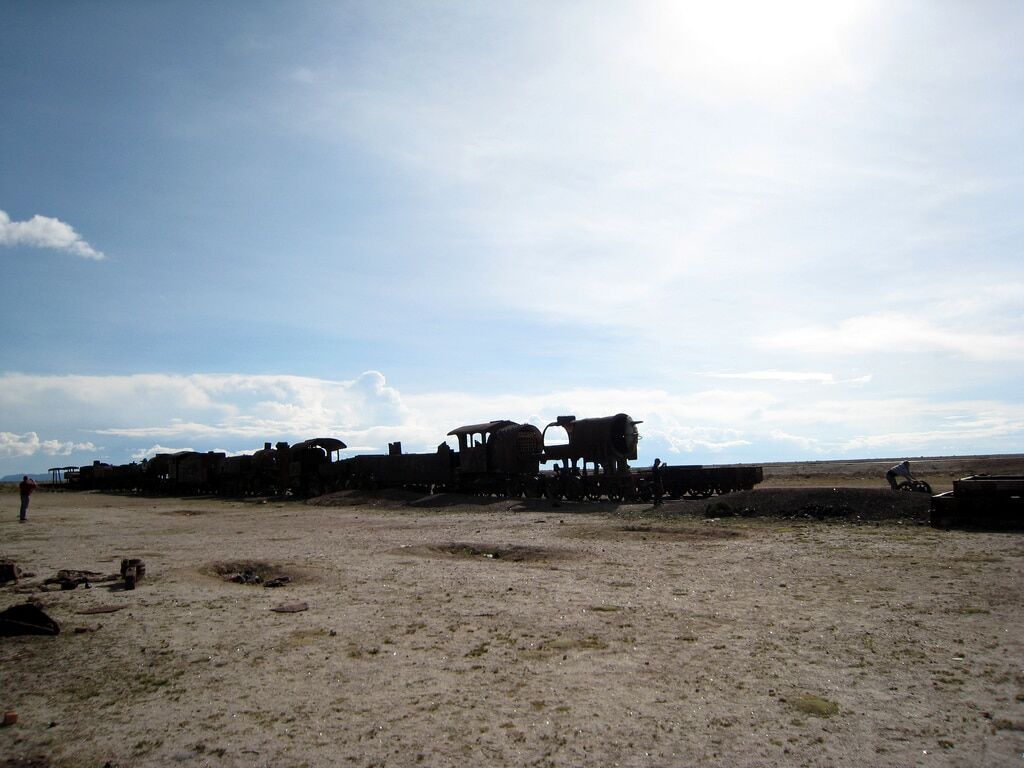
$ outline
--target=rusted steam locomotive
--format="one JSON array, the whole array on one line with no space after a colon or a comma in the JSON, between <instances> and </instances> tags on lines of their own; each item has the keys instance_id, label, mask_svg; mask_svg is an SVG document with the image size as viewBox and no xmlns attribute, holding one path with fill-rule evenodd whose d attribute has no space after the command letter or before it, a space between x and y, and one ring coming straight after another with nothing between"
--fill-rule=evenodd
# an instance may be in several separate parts
<instances>
[{"instance_id":1,"label":"rusted steam locomotive","mask_svg":"<svg viewBox=\"0 0 1024 768\"><path fill-rule=\"evenodd\" d=\"M503 420L459 427L447 433L457 447L444 442L433 453L404 453L399 442L391 443L387 454L371 454L340 458L345 444L333 438L318 438L294 445L267 443L252 455L230 456L217 452L162 454L139 464L112 466L97 462L67 475L69 485L76 488L181 494L214 493L234 496L278 494L309 496L344 489L404 488L428 493L449 492L515 497L528 496L575 500L607 498L614 501L639 501L652 499L656 486L652 469L630 469L629 462L637 458L638 422L624 413L608 417L584 419L564 415L540 430L533 425ZM752 487L763 479L761 467L661 467L660 485L668 498L703 497Z\"/></svg>"}]
</instances>

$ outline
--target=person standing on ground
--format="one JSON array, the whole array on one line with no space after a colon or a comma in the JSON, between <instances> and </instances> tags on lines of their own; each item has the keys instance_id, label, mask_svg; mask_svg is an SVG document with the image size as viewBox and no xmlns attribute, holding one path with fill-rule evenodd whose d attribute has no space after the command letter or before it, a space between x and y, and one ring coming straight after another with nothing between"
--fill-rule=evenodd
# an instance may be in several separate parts
<instances>
[{"instance_id":1,"label":"person standing on ground","mask_svg":"<svg viewBox=\"0 0 1024 768\"><path fill-rule=\"evenodd\" d=\"M654 506L660 506L663 502L664 489L663 476L663 470L664 466L659 458L656 458L653 465L652 470L653 488Z\"/></svg>"},{"instance_id":2,"label":"person standing on ground","mask_svg":"<svg viewBox=\"0 0 1024 768\"><path fill-rule=\"evenodd\" d=\"M27 512L30 500L30 496L37 487L37 483L25 475L19 486L21 500L20 515L19 522L26 522L27 518Z\"/></svg>"}]
</instances>

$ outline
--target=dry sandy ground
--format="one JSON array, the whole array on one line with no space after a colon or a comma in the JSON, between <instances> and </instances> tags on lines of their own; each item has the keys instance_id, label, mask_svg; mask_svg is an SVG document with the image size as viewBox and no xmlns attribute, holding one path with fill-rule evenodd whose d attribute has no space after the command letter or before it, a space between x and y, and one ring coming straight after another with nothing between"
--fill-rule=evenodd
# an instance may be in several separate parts
<instances>
[{"instance_id":1,"label":"dry sandy ground","mask_svg":"<svg viewBox=\"0 0 1024 768\"><path fill-rule=\"evenodd\" d=\"M657 517L645 506L509 507L509 503L432 507L365 501L356 506L129 498L95 494L41 493L34 497L28 525L17 524L17 496L0 495L0 557L10 557L37 576L0 589L0 610L35 596L63 627L59 637L0 638L0 708L17 710L18 724L0 729L0 766L322 766L503 765L507 766L1024 765L1024 534L936 531L908 519L861 523L769 518L703 518L703 502L672 502ZM39 582L64 567L114 572L125 555L145 558L148 575L134 592L98 584L87 590L40 592ZM263 563L294 580L278 590L225 582L216 566L237 560ZM78 611L108 604L128 607L116 613L86 615ZM272 606L307 602L306 612L276 613Z\"/></svg>"}]
</instances>

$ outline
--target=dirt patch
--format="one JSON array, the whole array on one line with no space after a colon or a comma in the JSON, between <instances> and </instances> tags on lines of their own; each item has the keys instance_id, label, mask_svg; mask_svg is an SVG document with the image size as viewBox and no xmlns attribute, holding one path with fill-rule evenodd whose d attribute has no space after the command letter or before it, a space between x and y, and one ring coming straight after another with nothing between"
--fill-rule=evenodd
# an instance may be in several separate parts
<instances>
[{"instance_id":1,"label":"dirt patch","mask_svg":"<svg viewBox=\"0 0 1024 768\"><path fill-rule=\"evenodd\" d=\"M410 502L409 506L417 508L443 508L461 506L484 507L495 505L502 505L517 504L522 500L517 498L513 499L457 493L445 493L422 496Z\"/></svg>"},{"instance_id":2,"label":"dirt patch","mask_svg":"<svg viewBox=\"0 0 1024 768\"><path fill-rule=\"evenodd\" d=\"M196 516L212 514L216 511L215 510L209 509L177 509L173 510L163 511L158 514L168 516Z\"/></svg>"},{"instance_id":3,"label":"dirt patch","mask_svg":"<svg viewBox=\"0 0 1024 768\"><path fill-rule=\"evenodd\" d=\"M568 553L558 549L533 546L503 545L453 542L439 544L406 546L391 550L390 554L411 555L452 559L481 560L498 560L510 562L547 562L568 558Z\"/></svg>"},{"instance_id":4,"label":"dirt patch","mask_svg":"<svg viewBox=\"0 0 1024 768\"><path fill-rule=\"evenodd\" d=\"M627 524L612 527L597 525L574 526L563 531L564 536L577 538L597 539L611 541L677 541L702 542L740 538L746 535L740 531L706 524L698 526L681 526L634 524Z\"/></svg>"},{"instance_id":5,"label":"dirt patch","mask_svg":"<svg viewBox=\"0 0 1024 768\"><path fill-rule=\"evenodd\" d=\"M227 582L251 586L278 587L313 581L309 573L297 567L254 560L236 560L213 563L203 571Z\"/></svg>"},{"instance_id":6,"label":"dirt patch","mask_svg":"<svg viewBox=\"0 0 1024 768\"><path fill-rule=\"evenodd\" d=\"M319 507L362 507L385 508L400 508L423 498L424 494L420 492L408 491L397 489L384 489L379 491L345 490L316 497L306 500L306 504Z\"/></svg>"},{"instance_id":7,"label":"dirt patch","mask_svg":"<svg viewBox=\"0 0 1024 768\"><path fill-rule=\"evenodd\" d=\"M648 539L652 537L695 539L725 539L743 537L742 533L738 531L710 526L698 528L696 527L676 528L660 526L632 525L627 525L617 529L624 533L635 535Z\"/></svg>"},{"instance_id":8,"label":"dirt patch","mask_svg":"<svg viewBox=\"0 0 1024 768\"><path fill-rule=\"evenodd\" d=\"M832 518L866 521L903 519L924 522L929 518L930 496L923 493L895 492L888 489L846 488L808 488L804 489L757 489L731 494L711 500L704 506L703 514L707 517L758 516L782 518L822 520Z\"/></svg>"}]
</instances>

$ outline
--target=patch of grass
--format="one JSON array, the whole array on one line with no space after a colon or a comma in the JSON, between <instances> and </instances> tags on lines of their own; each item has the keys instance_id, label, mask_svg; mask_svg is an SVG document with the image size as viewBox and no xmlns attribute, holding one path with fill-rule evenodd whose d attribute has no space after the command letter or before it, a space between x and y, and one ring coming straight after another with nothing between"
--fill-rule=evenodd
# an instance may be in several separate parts
<instances>
[{"instance_id":1,"label":"patch of grass","mask_svg":"<svg viewBox=\"0 0 1024 768\"><path fill-rule=\"evenodd\" d=\"M171 682L170 678L156 675L149 672L143 672L136 675L134 681L136 685L146 691L155 691L167 685Z\"/></svg>"},{"instance_id":2,"label":"patch of grass","mask_svg":"<svg viewBox=\"0 0 1024 768\"><path fill-rule=\"evenodd\" d=\"M805 694L794 699L789 702L795 709L803 713L817 717L828 718L838 714L839 712L839 707L837 703L812 694Z\"/></svg>"},{"instance_id":3,"label":"patch of grass","mask_svg":"<svg viewBox=\"0 0 1024 768\"><path fill-rule=\"evenodd\" d=\"M364 658L366 656L377 656L380 652L380 648L378 647L363 648L356 645L350 645L345 653L349 658L358 659Z\"/></svg>"},{"instance_id":4,"label":"patch of grass","mask_svg":"<svg viewBox=\"0 0 1024 768\"><path fill-rule=\"evenodd\" d=\"M995 563L1004 562L1004 557L982 553L968 553L960 556L948 558L948 562L977 563Z\"/></svg>"},{"instance_id":5,"label":"patch of grass","mask_svg":"<svg viewBox=\"0 0 1024 768\"><path fill-rule=\"evenodd\" d=\"M281 645L288 647L300 647L312 644L329 636L324 629L314 628L292 630Z\"/></svg>"},{"instance_id":6,"label":"patch of grass","mask_svg":"<svg viewBox=\"0 0 1024 768\"><path fill-rule=\"evenodd\" d=\"M1013 721L1006 719L998 719L993 722L993 729L997 731L1002 730L1020 732L1024 731L1024 722L1018 721Z\"/></svg>"},{"instance_id":7,"label":"patch of grass","mask_svg":"<svg viewBox=\"0 0 1024 768\"><path fill-rule=\"evenodd\" d=\"M481 657L487 653L489 649L489 642L485 641L476 646L465 654L466 657L471 658Z\"/></svg>"},{"instance_id":8,"label":"patch of grass","mask_svg":"<svg viewBox=\"0 0 1024 768\"><path fill-rule=\"evenodd\" d=\"M69 694L73 701L82 701L97 697L106 692L108 688L105 682L88 679L76 681L64 688L63 692Z\"/></svg>"},{"instance_id":9,"label":"patch of grass","mask_svg":"<svg viewBox=\"0 0 1024 768\"><path fill-rule=\"evenodd\" d=\"M135 743L132 748L132 753L133 757L143 756L162 746L164 740L160 739L148 740L144 739Z\"/></svg>"},{"instance_id":10,"label":"patch of grass","mask_svg":"<svg viewBox=\"0 0 1024 768\"><path fill-rule=\"evenodd\" d=\"M595 636L589 636L585 638L563 638L555 640L545 644L544 648L555 650L571 650L575 649L588 650L600 650L605 649L609 646L606 642Z\"/></svg>"}]
</instances>

